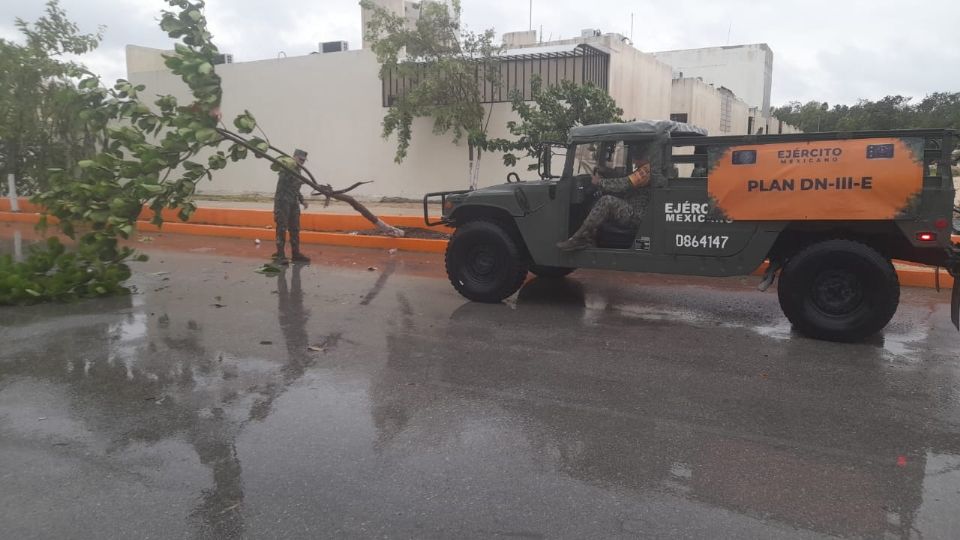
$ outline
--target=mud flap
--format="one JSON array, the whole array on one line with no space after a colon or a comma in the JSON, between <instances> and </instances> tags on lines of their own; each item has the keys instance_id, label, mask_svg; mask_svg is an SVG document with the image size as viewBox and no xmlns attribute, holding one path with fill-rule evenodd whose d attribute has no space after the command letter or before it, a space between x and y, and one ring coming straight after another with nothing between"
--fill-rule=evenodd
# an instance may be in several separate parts
<instances>
[{"instance_id":1,"label":"mud flap","mask_svg":"<svg viewBox=\"0 0 960 540\"><path fill-rule=\"evenodd\" d=\"M956 328L960 331L960 278L955 278L952 294L951 305L951 319Z\"/></svg>"}]
</instances>

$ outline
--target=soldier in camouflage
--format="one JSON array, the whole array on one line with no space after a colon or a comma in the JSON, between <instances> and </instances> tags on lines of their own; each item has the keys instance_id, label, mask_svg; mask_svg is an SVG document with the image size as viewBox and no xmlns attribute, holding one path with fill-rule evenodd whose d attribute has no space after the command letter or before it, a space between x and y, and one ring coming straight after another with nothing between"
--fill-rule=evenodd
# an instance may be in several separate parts
<instances>
[{"instance_id":1,"label":"soldier in camouflage","mask_svg":"<svg viewBox=\"0 0 960 540\"><path fill-rule=\"evenodd\" d=\"M309 263L310 259L303 255L300 249L300 206L307 210L308 205L300 191L302 183L297 177L286 171L280 171L275 195L274 208L274 216L276 227L276 237L277 251L273 256L274 260L280 263L286 263L285 252L286 233L289 231L290 242L292 250L292 262ZM305 151L297 149L293 156L297 163L302 166L306 162L307 155Z\"/></svg>"},{"instance_id":2,"label":"soldier in camouflage","mask_svg":"<svg viewBox=\"0 0 960 540\"><path fill-rule=\"evenodd\" d=\"M556 244L563 251L576 251L595 246L596 232L604 221L612 221L623 227L638 227L645 213L651 198L651 162L638 154L633 159L634 172L625 177L604 179L599 176L598 172L594 172L592 182L604 195L597 200L586 219L575 234L569 239Z\"/></svg>"}]
</instances>

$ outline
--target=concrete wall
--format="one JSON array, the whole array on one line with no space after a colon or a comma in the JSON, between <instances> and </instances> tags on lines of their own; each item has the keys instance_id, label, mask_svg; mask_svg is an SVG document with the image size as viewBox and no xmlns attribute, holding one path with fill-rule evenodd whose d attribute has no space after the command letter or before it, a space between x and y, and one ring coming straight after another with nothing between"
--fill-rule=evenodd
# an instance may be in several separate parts
<instances>
[{"instance_id":1,"label":"concrete wall","mask_svg":"<svg viewBox=\"0 0 960 540\"><path fill-rule=\"evenodd\" d=\"M687 114L687 123L706 129L709 135L720 135L720 113L721 101L720 94L712 87L695 78L673 79L672 85L671 114Z\"/></svg>"},{"instance_id":2,"label":"concrete wall","mask_svg":"<svg viewBox=\"0 0 960 540\"><path fill-rule=\"evenodd\" d=\"M609 93L624 111L624 119L668 119L671 108L671 95L672 73L671 68L654 57L622 43L614 41L608 46L615 52L611 56L610 83Z\"/></svg>"},{"instance_id":3,"label":"concrete wall","mask_svg":"<svg viewBox=\"0 0 960 540\"><path fill-rule=\"evenodd\" d=\"M749 106L741 100L732 96L727 98L727 104L730 108L730 120L727 132L720 134L737 135L748 134L749 110Z\"/></svg>"},{"instance_id":4,"label":"concrete wall","mask_svg":"<svg viewBox=\"0 0 960 540\"><path fill-rule=\"evenodd\" d=\"M223 81L224 91L223 113L228 122L246 108L253 113L275 146L290 151L299 147L309 152L308 167L320 181L337 186L346 186L358 181L375 181L353 192L365 198L392 197L421 198L426 192L468 188L466 144L453 145L450 136L433 136L430 120L417 120L409 155L401 166L394 163L395 141L381 138L381 122L384 112L376 57L367 50L221 65L216 68ZM277 178L265 161L251 158L218 172L212 181L202 181L197 188L202 193L219 194L272 193ZM167 70L129 74L132 82L147 85L145 95L170 93L186 101L189 91L178 78ZM515 170L524 178L533 177L523 164L515 169L503 167L500 155L490 154L482 158L480 186L503 183L508 172ZM506 122L514 116L508 104L494 105L490 123L492 136L507 136Z\"/></svg>"},{"instance_id":5,"label":"concrete wall","mask_svg":"<svg viewBox=\"0 0 960 540\"><path fill-rule=\"evenodd\" d=\"M750 107L737 97L707 84L697 78L683 78L672 80L671 114L687 114L687 122L707 130L709 135L738 135L747 134L750 115ZM729 119L726 123L722 121L724 104L729 107Z\"/></svg>"},{"instance_id":6,"label":"concrete wall","mask_svg":"<svg viewBox=\"0 0 960 540\"><path fill-rule=\"evenodd\" d=\"M749 45L666 51L652 53L656 58L672 66L675 77L699 77L709 84L727 87L750 106L760 108L764 116L769 115L772 84L773 52L765 43Z\"/></svg>"},{"instance_id":7,"label":"concrete wall","mask_svg":"<svg viewBox=\"0 0 960 540\"><path fill-rule=\"evenodd\" d=\"M127 45L125 49L126 57L126 68L128 76L134 73L150 72L161 70L166 70L165 61L162 54L166 53L173 54L174 51L170 51L133 45Z\"/></svg>"}]
</instances>

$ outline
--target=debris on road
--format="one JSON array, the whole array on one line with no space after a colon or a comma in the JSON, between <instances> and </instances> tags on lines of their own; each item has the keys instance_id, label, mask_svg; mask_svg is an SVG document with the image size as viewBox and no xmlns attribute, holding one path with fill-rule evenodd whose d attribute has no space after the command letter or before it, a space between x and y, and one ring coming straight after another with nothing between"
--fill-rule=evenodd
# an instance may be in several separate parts
<instances>
[{"instance_id":1,"label":"debris on road","mask_svg":"<svg viewBox=\"0 0 960 540\"><path fill-rule=\"evenodd\" d=\"M282 271L278 266L271 264L263 264L262 266L254 270L257 273L268 275L276 275L281 273Z\"/></svg>"}]
</instances>

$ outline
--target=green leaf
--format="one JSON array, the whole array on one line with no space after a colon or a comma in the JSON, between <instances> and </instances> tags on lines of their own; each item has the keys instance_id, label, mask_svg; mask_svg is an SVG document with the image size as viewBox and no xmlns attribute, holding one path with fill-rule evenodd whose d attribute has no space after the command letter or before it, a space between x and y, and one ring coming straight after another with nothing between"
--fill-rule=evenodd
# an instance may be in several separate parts
<instances>
[{"instance_id":1,"label":"green leaf","mask_svg":"<svg viewBox=\"0 0 960 540\"><path fill-rule=\"evenodd\" d=\"M197 130L195 135L198 142L203 143L207 143L211 142L217 138L218 134L216 130L212 128L202 128Z\"/></svg>"},{"instance_id":2,"label":"green leaf","mask_svg":"<svg viewBox=\"0 0 960 540\"><path fill-rule=\"evenodd\" d=\"M205 75L208 75L213 72L213 65L208 62L202 62L197 69L198 72Z\"/></svg>"},{"instance_id":3,"label":"green leaf","mask_svg":"<svg viewBox=\"0 0 960 540\"><path fill-rule=\"evenodd\" d=\"M234 121L234 125L242 134L251 133L255 128L257 124L255 118L246 110L245 113L236 117Z\"/></svg>"},{"instance_id":4,"label":"green leaf","mask_svg":"<svg viewBox=\"0 0 960 540\"><path fill-rule=\"evenodd\" d=\"M261 274L274 276L282 273L282 270L278 267L274 265L270 264L264 264L253 271Z\"/></svg>"}]
</instances>

